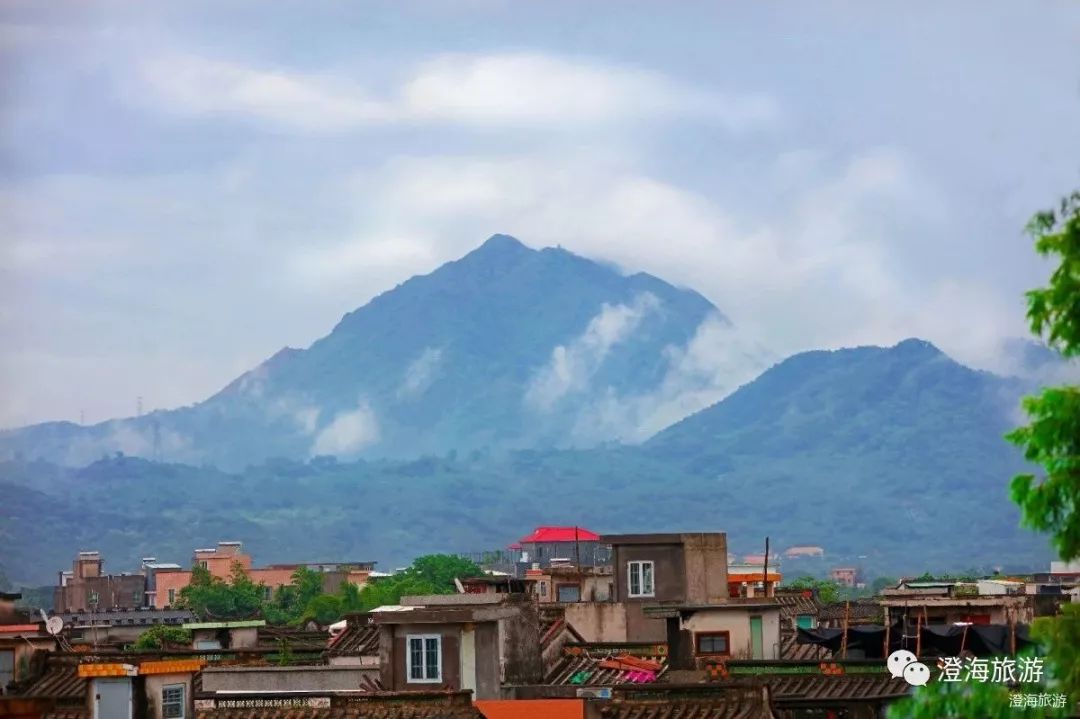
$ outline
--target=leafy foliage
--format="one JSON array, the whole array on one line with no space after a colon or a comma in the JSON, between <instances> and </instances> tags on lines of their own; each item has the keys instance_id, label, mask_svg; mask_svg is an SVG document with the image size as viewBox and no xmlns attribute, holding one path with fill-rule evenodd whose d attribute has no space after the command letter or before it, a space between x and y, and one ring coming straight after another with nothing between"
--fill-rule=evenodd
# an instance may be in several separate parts
<instances>
[{"instance_id":1,"label":"leafy foliage","mask_svg":"<svg viewBox=\"0 0 1080 719\"><path fill-rule=\"evenodd\" d=\"M258 615L262 609L264 591L263 586L253 582L239 563L233 565L231 576L228 582L214 576L206 569L198 565L193 567L191 582L179 592L178 607L189 609L201 619L212 620L244 619Z\"/></svg>"},{"instance_id":2,"label":"leafy foliage","mask_svg":"<svg viewBox=\"0 0 1080 719\"><path fill-rule=\"evenodd\" d=\"M228 582L212 576L206 569L196 566L189 586L181 590L179 606L191 609L200 619L237 619L261 616L272 625L298 625L312 621L324 626L336 622L347 613L368 611L382 605L398 604L402 596L455 593L454 579L482 575L482 569L473 562L451 555L426 555L417 558L409 568L390 576L371 580L363 587L344 581L335 593L324 593L323 588L323 574L302 566L293 573L290 584L279 587L270 599L265 599L266 586L254 583L239 564L235 564Z\"/></svg>"},{"instance_id":3,"label":"leafy foliage","mask_svg":"<svg viewBox=\"0 0 1080 719\"><path fill-rule=\"evenodd\" d=\"M975 716L981 719L1013 719L1025 715L1009 705L1011 692L1024 693L1041 693L1047 691L1046 687L1039 685L1025 685L1012 690L1006 685L997 683L971 682L948 682L934 681L916 688L912 696L888 706L887 719L970 719ZM1067 709L1040 708L1039 717L1069 717L1071 712Z\"/></svg>"},{"instance_id":4,"label":"leafy foliage","mask_svg":"<svg viewBox=\"0 0 1080 719\"><path fill-rule=\"evenodd\" d=\"M835 602L840 600L840 585L833 581L817 579L809 576L802 576L790 582L783 582L784 586L795 589L808 590L816 590L817 595L822 602L828 603Z\"/></svg>"},{"instance_id":5,"label":"leafy foliage","mask_svg":"<svg viewBox=\"0 0 1080 719\"><path fill-rule=\"evenodd\" d=\"M1064 692L1075 700L1080 696L1080 605L1073 603L1062 605L1061 615L1054 617L1044 617L1036 620L1032 629L1032 636L1044 647L1048 668L1048 685L1053 690Z\"/></svg>"},{"instance_id":6,"label":"leafy foliage","mask_svg":"<svg viewBox=\"0 0 1080 719\"><path fill-rule=\"evenodd\" d=\"M1080 386L1044 388L1040 394L1024 399L1024 408L1032 422L1007 434L1008 440L1023 448L1026 460L1042 467L1043 476L1026 473L1015 476L1010 487L1013 499L1021 508L1025 525L1050 535L1061 559L1068 560L1080 557ZM1028 292L1028 317L1033 334L1046 336L1048 345L1067 357L1080 356L1080 195L1079 191L1062 201L1059 210L1038 213L1027 228L1035 239L1037 253L1059 261L1047 287Z\"/></svg>"},{"instance_id":7,"label":"leafy foliage","mask_svg":"<svg viewBox=\"0 0 1080 719\"><path fill-rule=\"evenodd\" d=\"M1039 480L1031 473L1019 474L1011 482L1011 496L1021 506L1024 525L1049 534L1062 559L1070 560L1080 556L1080 387L1044 388L1038 396L1025 398L1024 407L1032 423L1008 433L1005 439L1023 448L1026 460L1042 466L1046 475ZM1028 226L1040 255L1056 257L1060 263L1052 275L1049 286L1027 292L1029 322L1034 335L1047 337L1048 345L1067 357L1080 355L1080 192L1061 202L1060 210L1038 213ZM1005 719L1017 715L1010 705L1008 688L1002 685L974 683L955 685L937 682L917 689L913 697L889 707L889 719L920 719L979 716L989 719ZM1038 686L1022 687L1021 692L1065 692L1074 703L1080 695L1080 606L1067 604L1059 616L1039 618L1031 631L1048 663L1049 673ZM1044 708L1042 716L1072 716L1072 706L1062 709Z\"/></svg>"},{"instance_id":8,"label":"leafy foliage","mask_svg":"<svg viewBox=\"0 0 1080 719\"><path fill-rule=\"evenodd\" d=\"M140 634L134 645L135 650L167 649L170 645L181 645L189 648L193 639L191 631L179 627L163 625L155 625Z\"/></svg>"}]
</instances>

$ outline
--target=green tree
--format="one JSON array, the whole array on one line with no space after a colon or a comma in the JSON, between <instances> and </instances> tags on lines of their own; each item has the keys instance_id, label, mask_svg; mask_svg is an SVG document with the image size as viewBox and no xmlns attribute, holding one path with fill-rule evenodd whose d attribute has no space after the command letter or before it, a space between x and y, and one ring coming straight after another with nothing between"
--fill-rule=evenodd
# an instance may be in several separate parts
<instances>
[{"instance_id":1,"label":"green tree","mask_svg":"<svg viewBox=\"0 0 1080 719\"><path fill-rule=\"evenodd\" d=\"M1021 507L1024 525L1041 532L1047 532L1062 559L1068 561L1080 556L1080 386L1061 386L1043 389L1039 395L1024 398L1024 408L1032 423L1007 434L1008 440L1021 447L1027 460L1042 467L1043 476L1022 474L1012 479L1011 490L1013 500ZM1047 287L1027 292L1028 318L1032 332L1065 357L1080 357L1080 191L1061 201L1060 209L1038 213L1027 226L1034 239L1037 253L1058 262Z\"/></svg>"},{"instance_id":2,"label":"green tree","mask_svg":"<svg viewBox=\"0 0 1080 719\"><path fill-rule=\"evenodd\" d=\"M453 555L438 554L422 556L414 560L413 565L406 571L427 580L433 585L435 593L449 593L456 590L453 580L483 575L483 570L472 561Z\"/></svg>"},{"instance_id":3,"label":"green tree","mask_svg":"<svg viewBox=\"0 0 1080 719\"><path fill-rule=\"evenodd\" d=\"M874 594L879 594L883 589L894 587L898 584L898 580L893 577L878 577L872 582L871 587Z\"/></svg>"},{"instance_id":4,"label":"green tree","mask_svg":"<svg viewBox=\"0 0 1080 719\"><path fill-rule=\"evenodd\" d=\"M816 579L808 575L804 575L786 584L788 588L807 590L816 590L818 598L823 602L828 603L835 602L840 600L840 586L835 582L828 580L822 580Z\"/></svg>"},{"instance_id":5,"label":"green tree","mask_svg":"<svg viewBox=\"0 0 1080 719\"><path fill-rule=\"evenodd\" d=\"M197 565L192 569L192 581L180 591L178 606L189 609L201 619L241 619L259 615L262 609L265 586L252 581L240 563L235 563L232 568L231 576L228 582L211 575L207 569Z\"/></svg>"},{"instance_id":6,"label":"green tree","mask_svg":"<svg viewBox=\"0 0 1080 719\"><path fill-rule=\"evenodd\" d=\"M1031 473L1014 476L1010 486L1011 497L1020 506L1024 525L1037 531L1048 533L1061 559L1068 561L1080 557L1080 386L1045 387L1038 395L1025 398L1023 405L1031 423L1008 434L1005 439L1022 448L1026 459L1042 469L1042 477ZM1038 213L1026 227L1040 255L1058 261L1047 287L1027 292L1029 322L1032 333L1066 357L1080 356L1080 192L1075 192L1055 210ZM890 707L889 719L913 719L980 716L994 719L1017 716L1009 703L1009 689L1000 685L965 683L958 688L939 681L917 690L913 697ZM1068 604L1057 617L1044 617L1036 620L1031 631L1047 664L1047 676L1039 686L1023 687L1019 691L1066 693L1073 704L1080 696L1080 606ZM1045 709L1041 716L1072 716L1073 706L1061 710Z\"/></svg>"},{"instance_id":7,"label":"green tree","mask_svg":"<svg viewBox=\"0 0 1080 719\"><path fill-rule=\"evenodd\" d=\"M133 647L137 650L167 649L171 645L181 645L189 648L193 639L191 631L179 627L163 625L155 625L140 634Z\"/></svg>"},{"instance_id":8,"label":"green tree","mask_svg":"<svg viewBox=\"0 0 1080 719\"><path fill-rule=\"evenodd\" d=\"M336 594L323 594L311 599L306 606L302 618L302 622L313 621L324 626L337 622L342 616L344 612L343 598Z\"/></svg>"},{"instance_id":9,"label":"green tree","mask_svg":"<svg viewBox=\"0 0 1080 719\"><path fill-rule=\"evenodd\" d=\"M322 573L300 566L291 576L290 584L279 587L269 601L264 602L262 609L263 615L269 623L277 625L294 624L301 622L310 601L322 595L323 579Z\"/></svg>"}]
</instances>

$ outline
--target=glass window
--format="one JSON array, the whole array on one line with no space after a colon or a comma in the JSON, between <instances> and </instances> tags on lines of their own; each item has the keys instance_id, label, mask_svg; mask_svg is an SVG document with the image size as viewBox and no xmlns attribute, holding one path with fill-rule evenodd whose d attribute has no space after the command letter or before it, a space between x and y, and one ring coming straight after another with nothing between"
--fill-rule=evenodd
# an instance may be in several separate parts
<instances>
[{"instance_id":1,"label":"glass window","mask_svg":"<svg viewBox=\"0 0 1080 719\"><path fill-rule=\"evenodd\" d=\"M729 655L729 632L711 632L709 633L699 633L695 635L697 654L712 654Z\"/></svg>"},{"instance_id":2,"label":"glass window","mask_svg":"<svg viewBox=\"0 0 1080 719\"><path fill-rule=\"evenodd\" d=\"M167 685L163 687L161 703L162 709L162 716L166 719L184 719L186 706L185 697L185 685L179 684L177 685Z\"/></svg>"},{"instance_id":3,"label":"glass window","mask_svg":"<svg viewBox=\"0 0 1080 719\"><path fill-rule=\"evenodd\" d=\"M557 596L557 601L562 602L576 602L580 601L580 586L573 584L562 584L556 586Z\"/></svg>"},{"instance_id":4,"label":"glass window","mask_svg":"<svg viewBox=\"0 0 1080 719\"><path fill-rule=\"evenodd\" d=\"M410 635L406 637L407 651L407 675L410 683L434 683L441 682L441 635Z\"/></svg>"},{"instance_id":5,"label":"glass window","mask_svg":"<svg viewBox=\"0 0 1080 719\"><path fill-rule=\"evenodd\" d=\"M655 595L654 586L654 563L650 561L633 561L628 563L628 593L630 597L651 597Z\"/></svg>"},{"instance_id":6,"label":"glass window","mask_svg":"<svg viewBox=\"0 0 1080 719\"><path fill-rule=\"evenodd\" d=\"M175 598L176 590L171 587L168 591L168 604L172 606L175 602Z\"/></svg>"}]
</instances>

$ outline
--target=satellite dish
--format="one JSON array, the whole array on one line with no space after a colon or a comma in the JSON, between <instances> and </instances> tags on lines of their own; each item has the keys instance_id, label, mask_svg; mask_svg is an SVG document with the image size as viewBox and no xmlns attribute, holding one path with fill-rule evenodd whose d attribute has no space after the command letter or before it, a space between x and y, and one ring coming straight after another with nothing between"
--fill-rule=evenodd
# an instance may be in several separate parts
<instances>
[{"instance_id":1,"label":"satellite dish","mask_svg":"<svg viewBox=\"0 0 1080 719\"><path fill-rule=\"evenodd\" d=\"M47 632L51 635L56 636L61 632L64 626L64 623L62 618L58 616L53 616L46 621L45 626Z\"/></svg>"}]
</instances>

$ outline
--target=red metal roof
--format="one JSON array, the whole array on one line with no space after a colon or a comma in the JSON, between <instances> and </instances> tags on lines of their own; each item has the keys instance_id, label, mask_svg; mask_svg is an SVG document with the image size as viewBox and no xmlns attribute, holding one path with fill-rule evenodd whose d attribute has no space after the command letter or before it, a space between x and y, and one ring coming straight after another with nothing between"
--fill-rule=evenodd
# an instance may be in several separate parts
<instances>
[{"instance_id":1,"label":"red metal roof","mask_svg":"<svg viewBox=\"0 0 1080 719\"><path fill-rule=\"evenodd\" d=\"M600 541L598 535L582 527L574 527L538 527L529 535L519 540L520 544L533 543L591 541Z\"/></svg>"}]
</instances>

